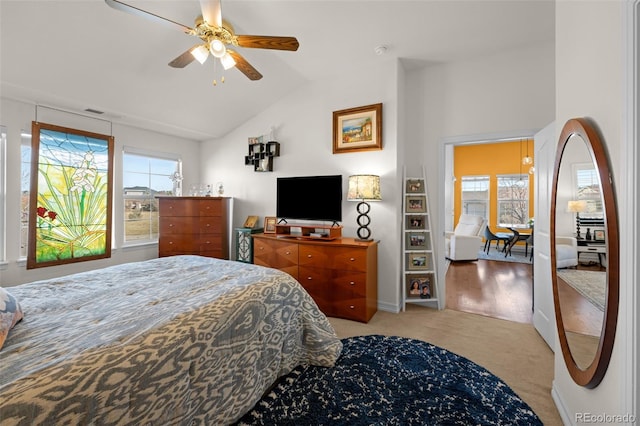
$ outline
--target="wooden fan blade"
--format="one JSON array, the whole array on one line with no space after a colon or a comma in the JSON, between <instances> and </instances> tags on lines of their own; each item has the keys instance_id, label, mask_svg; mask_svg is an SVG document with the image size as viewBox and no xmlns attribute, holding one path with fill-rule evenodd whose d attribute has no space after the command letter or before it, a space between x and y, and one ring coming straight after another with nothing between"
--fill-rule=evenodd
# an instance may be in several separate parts
<instances>
[{"instance_id":1,"label":"wooden fan blade","mask_svg":"<svg viewBox=\"0 0 640 426\"><path fill-rule=\"evenodd\" d=\"M278 50L297 51L299 44L295 37L264 36L250 35L238 35L237 37L238 45L242 47L251 48L274 49Z\"/></svg>"},{"instance_id":2,"label":"wooden fan blade","mask_svg":"<svg viewBox=\"0 0 640 426\"><path fill-rule=\"evenodd\" d=\"M232 50L227 49L227 51L233 58L236 62L236 68L244 74L251 80L258 80L262 78L262 75L238 53Z\"/></svg>"},{"instance_id":3,"label":"wooden fan blade","mask_svg":"<svg viewBox=\"0 0 640 426\"><path fill-rule=\"evenodd\" d=\"M121 11L137 16L152 20L164 24L168 24L175 27L176 26L180 28L184 33L189 33L193 31L193 29L187 26L144 10L138 8L124 3L118 0L105 0L106 4L115 9Z\"/></svg>"},{"instance_id":4,"label":"wooden fan blade","mask_svg":"<svg viewBox=\"0 0 640 426\"><path fill-rule=\"evenodd\" d=\"M171 61L168 65L175 68L183 68L185 67L195 60L195 58L190 51L197 47L201 44L197 44L192 47Z\"/></svg>"},{"instance_id":5,"label":"wooden fan blade","mask_svg":"<svg viewBox=\"0 0 640 426\"><path fill-rule=\"evenodd\" d=\"M213 26L220 27L222 26L221 4L220 0L200 0L201 9L203 18L208 24Z\"/></svg>"}]
</instances>

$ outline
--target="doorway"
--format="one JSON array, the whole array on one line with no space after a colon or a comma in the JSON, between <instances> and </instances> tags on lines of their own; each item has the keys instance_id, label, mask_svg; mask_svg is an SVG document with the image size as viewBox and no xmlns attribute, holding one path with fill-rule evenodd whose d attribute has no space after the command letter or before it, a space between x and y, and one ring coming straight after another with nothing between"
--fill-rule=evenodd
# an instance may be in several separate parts
<instances>
[{"instance_id":1,"label":"doorway","mask_svg":"<svg viewBox=\"0 0 640 426\"><path fill-rule=\"evenodd\" d=\"M480 259L472 262L455 262L443 261L444 270L443 279L445 290L444 305L448 308L523 323L532 323L533 283L533 269L531 263L501 262ZM461 178L458 171L454 172L454 163L457 147L467 147L478 148L472 157L478 158L477 154L484 144L488 149L491 144L512 143L533 139L536 131L523 131L518 133L463 137L444 141L445 173L446 178L441 200L443 229L450 231L454 229L456 216L463 212L467 212L468 208L456 207L455 198L456 181ZM497 217L496 196L497 188L487 202L486 217L490 219L489 223L493 231L500 221ZM518 166L510 172L520 172L528 175L530 165L521 166L520 157L531 154L516 151ZM496 173L505 173L503 168L501 172L492 171L495 187ZM491 251L492 256L496 250L493 245ZM491 159L487 161L491 167ZM518 254L524 258L524 253Z\"/></svg>"}]
</instances>

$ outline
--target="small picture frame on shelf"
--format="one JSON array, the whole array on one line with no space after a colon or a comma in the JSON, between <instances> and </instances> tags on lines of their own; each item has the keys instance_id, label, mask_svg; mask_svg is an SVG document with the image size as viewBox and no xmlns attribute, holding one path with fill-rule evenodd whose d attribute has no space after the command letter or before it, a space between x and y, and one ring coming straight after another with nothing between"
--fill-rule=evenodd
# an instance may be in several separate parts
<instances>
[{"instance_id":1,"label":"small picture frame on shelf","mask_svg":"<svg viewBox=\"0 0 640 426\"><path fill-rule=\"evenodd\" d=\"M419 215L414 215L410 216L407 216L406 221L406 229L409 230L422 230L426 229L426 227L425 216Z\"/></svg>"},{"instance_id":2,"label":"small picture frame on shelf","mask_svg":"<svg viewBox=\"0 0 640 426\"><path fill-rule=\"evenodd\" d=\"M426 232L409 232L405 234L406 238L405 246L406 250L427 250L430 248L429 245L428 236Z\"/></svg>"},{"instance_id":3,"label":"small picture frame on shelf","mask_svg":"<svg viewBox=\"0 0 640 426\"><path fill-rule=\"evenodd\" d=\"M428 253L424 252L408 253L408 257L407 266L409 270L427 270L431 267L429 258Z\"/></svg>"},{"instance_id":4,"label":"small picture frame on shelf","mask_svg":"<svg viewBox=\"0 0 640 426\"><path fill-rule=\"evenodd\" d=\"M264 231L262 231L266 234L275 234L276 232L276 228L277 218L275 217L265 217L264 222Z\"/></svg>"},{"instance_id":5,"label":"small picture frame on shelf","mask_svg":"<svg viewBox=\"0 0 640 426\"><path fill-rule=\"evenodd\" d=\"M594 240L597 241L604 241L605 239L605 231L603 230L594 230Z\"/></svg>"},{"instance_id":6,"label":"small picture frame on shelf","mask_svg":"<svg viewBox=\"0 0 640 426\"><path fill-rule=\"evenodd\" d=\"M433 298L433 290L431 284L431 277L427 274L408 274L406 278L407 295L411 298ZM426 290L424 289L426 286Z\"/></svg>"},{"instance_id":7,"label":"small picture frame on shelf","mask_svg":"<svg viewBox=\"0 0 640 426\"><path fill-rule=\"evenodd\" d=\"M257 225L259 216L248 216L243 225L244 228L253 228Z\"/></svg>"},{"instance_id":8,"label":"small picture frame on shelf","mask_svg":"<svg viewBox=\"0 0 640 426\"><path fill-rule=\"evenodd\" d=\"M412 213L422 213L426 212L426 196L406 196L406 211Z\"/></svg>"},{"instance_id":9,"label":"small picture frame on shelf","mask_svg":"<svg viewBox=\"0 0 640 426\"><path fill-rule=\"evenodd\" d=\"M422 179L408 179L406 182L406 193L424 193L425 191L425 187L424 180Z\"/></svg>"}]
</instances>

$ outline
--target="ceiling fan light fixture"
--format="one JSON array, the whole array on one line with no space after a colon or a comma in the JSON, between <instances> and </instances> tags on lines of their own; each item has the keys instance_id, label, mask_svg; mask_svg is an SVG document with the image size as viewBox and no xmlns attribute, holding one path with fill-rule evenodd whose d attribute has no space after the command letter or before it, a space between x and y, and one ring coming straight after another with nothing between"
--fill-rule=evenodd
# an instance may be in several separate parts
<instances>
[{"instance_id":1,"label":"ceiling fan light fixture","mask_svg":"<svg viewBox=\"0 0 640 426\"><path fill-rule=\"evenodd\" d=\"M210 42L210 51L213 56L218 58L222 58L224 56L226 52L226 48L223 42L217 39L215 39Z\"/></svg>"},{"instance_id":2,"label":"ceiling fan light fixture","mask_svg":"<svg viewBox=\"0 0 640 426\"><path fill-rule=\"evenodd\" d=\"M205 45L199 45L191 50L191 53L196 60L201 64L203 64L207 59L209 55L209 51Z\"/></svg>"},{"instance_id":3,"label":"ceiling fan light fixture","mask_svg":"<svg viewBox=\"0 0 640 426\"><path fill-rule=\"evenodd\" d=\"M234 58L227 52L220 58L220 60L222 65L225 70L227 70L235 66L236 62Z\"/></svg>"}]
</instances>

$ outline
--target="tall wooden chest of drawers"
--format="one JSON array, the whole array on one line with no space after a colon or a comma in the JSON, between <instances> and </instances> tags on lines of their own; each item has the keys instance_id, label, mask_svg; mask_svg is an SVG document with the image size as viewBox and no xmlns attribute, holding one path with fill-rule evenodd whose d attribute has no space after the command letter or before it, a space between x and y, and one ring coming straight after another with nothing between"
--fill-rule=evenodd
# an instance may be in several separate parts
<instances>
[{"instance_id":1,"label":"tall wooden chest of drawers","mask_svg":"<svg viewBox=\"0 0 640 426\"><path fill-rule=\"evenodd\" d=\"M228 228L228 197L158 197L159 203L159 257L186 254L193 254L224 259L229 259Z\"/></svg>"},{"instance_id":2,"label":"tall wooden chest of drawers","mask_svg":"<svg viewBox=\"0 0 640 426\"><path fill-rule=\"evenodd\" d=\"M341 238L329 241L319 241L312 239L280 238L274 235L254 234L254 264L280 269L288 273L298 280L312 297L325 315L364 322L368 322L377 310L377 242L359 242L352 238Z\"/></svg>"}]
</instances>

